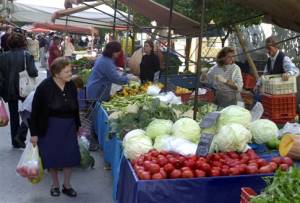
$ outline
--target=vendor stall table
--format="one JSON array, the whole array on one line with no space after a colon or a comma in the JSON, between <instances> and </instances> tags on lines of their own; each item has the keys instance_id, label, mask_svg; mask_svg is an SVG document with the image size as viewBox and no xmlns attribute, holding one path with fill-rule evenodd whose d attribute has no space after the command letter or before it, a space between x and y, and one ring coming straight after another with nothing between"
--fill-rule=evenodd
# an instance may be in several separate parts
<instances>
[{"instance_id":1,"label":"vendor stall table","mask_svg":"<svg viewBox=\"0 0 300 203\"><path fill-rule=\"evenodd\" d=\"M123 158L121 164L120 173L117 196L119 203L155 203L159 202L168 203L221 203L219 202L238 203L240 200L241 187L253 187L258 193L265 187L265 183L262 177L271 176L273 174L253 175L247 175L220 177L211 177L187 179L175 179L153 180L138 180L138 179L130 163L127 159Z\"/></svg>"}]
</instances>

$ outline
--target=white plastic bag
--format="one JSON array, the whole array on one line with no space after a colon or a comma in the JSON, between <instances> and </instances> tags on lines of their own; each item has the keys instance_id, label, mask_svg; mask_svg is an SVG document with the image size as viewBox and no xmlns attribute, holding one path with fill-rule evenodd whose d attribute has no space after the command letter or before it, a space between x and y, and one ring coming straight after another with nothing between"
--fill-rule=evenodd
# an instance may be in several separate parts
<instances>
[{"instance_id":1,"label":"white plastic bag","mask_svg":"<svg viewBox=\"0 0 300 203\"><path fill-rule=\"evenodd\" d=\"M20 176L28 178L38 178L40 173L40 159L39 157L38 146L33 147L32 143L28 142L27 141L26 147L21 157L17 166L16 171Z\"/></svg>"},{"instance_id":2,"label":"white plastic bag","mask_svg":"<svg viewBox=\"0 0 300 203\"><path fill-rule=\"evenodd\" d=\"M147 90L147 94L151 96L157 96L160 92L161 90L158 86L154 85L150 85Z\"/></svg>"},{"instance_id":3,"label":"white plastic bag","mask_svg":"<svg viewBox=\"0 0 300 203\"><path fill-rule=\"evenodd\" d=\"M293 134L300 135L300 124L298 123L291 123L287 122L284 126L283 128L278 131L278 136L281 137L285 134L289 133Z\"/></svg>"}]
</instances>

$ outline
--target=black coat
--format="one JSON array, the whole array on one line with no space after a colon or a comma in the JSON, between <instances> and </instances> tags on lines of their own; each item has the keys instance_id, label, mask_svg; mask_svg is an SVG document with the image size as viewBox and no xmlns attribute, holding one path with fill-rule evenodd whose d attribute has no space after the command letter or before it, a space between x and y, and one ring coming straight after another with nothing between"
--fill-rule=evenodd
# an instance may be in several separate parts
<instances>
[{"instance_id":1,"label":"black coat","mask_svg":"<svg viewBox=\"0 0 300 203\"><path fill-rule=\"evenodd\" d=\"M27 70L30 77L37 77L38 75L38 71L35 65L34 59L32 55L27 51L23 49L15 49L10 51L2 53L0 56L0 97L3 97L4 101L11 101L20 99L19 92L19 72L25 71L24 53L25 51Z\"/></svg>"}]
</instances>

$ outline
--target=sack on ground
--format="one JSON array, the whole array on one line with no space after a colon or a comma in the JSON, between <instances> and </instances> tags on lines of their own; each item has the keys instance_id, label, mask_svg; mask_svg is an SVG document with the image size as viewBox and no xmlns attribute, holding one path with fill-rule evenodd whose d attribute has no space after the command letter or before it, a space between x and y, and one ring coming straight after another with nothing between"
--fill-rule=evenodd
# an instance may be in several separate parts
<instances>
[{"instance_id":1,"label":"sack on ground","mask_svg":"<svg viewBox=\"0 0 300 203\"><path fill-rule=\"evenodd\" d=\"M80 162L80 166L85 169L89 167L94 168L95 161L93 157L90 153L89 148L89 142L85 136L80 136L78 140L80 151L80 157L81 155Z\"/></svg>"}]
</instances>

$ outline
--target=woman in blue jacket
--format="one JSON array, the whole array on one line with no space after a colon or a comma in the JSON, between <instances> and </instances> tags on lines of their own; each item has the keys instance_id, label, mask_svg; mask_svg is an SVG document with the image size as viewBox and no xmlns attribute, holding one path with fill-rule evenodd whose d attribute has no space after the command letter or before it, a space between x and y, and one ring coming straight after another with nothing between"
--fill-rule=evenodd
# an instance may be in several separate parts
<instances>
[{"instance_id":1,"label":"woman in blue jacket","mask_svg":"<svg viewBox=\"0 0 300 203\"><path fill-rule=\"evenodd\" d=\"M131 80L136 80L136 77L132 76L130 77L126 75L119 75L116 68L115 61L119 56L121 52L121 46L119 42L113 41L114 42L109 42L106 46L102 56L98 57L93 68L90 76L87 83L87 100L95 100L108 101L110 97L110 92L112 83L123 85L127 84Z\"/></svg>"}]
</instances>

